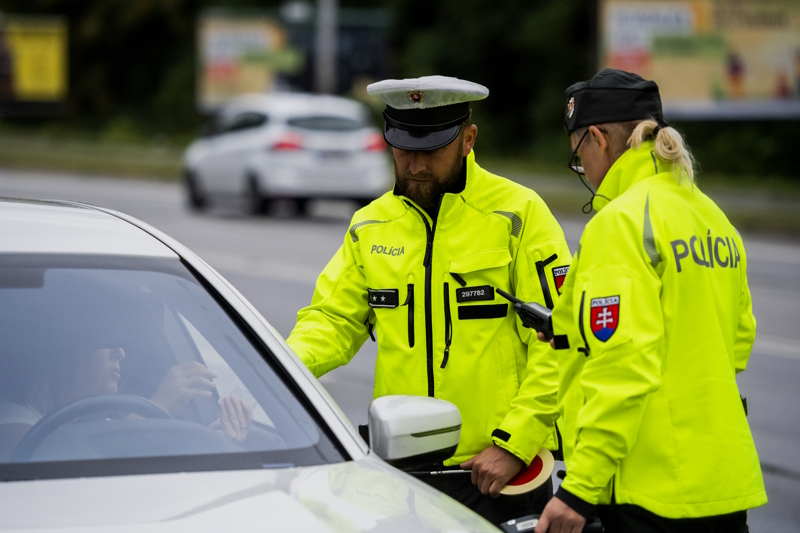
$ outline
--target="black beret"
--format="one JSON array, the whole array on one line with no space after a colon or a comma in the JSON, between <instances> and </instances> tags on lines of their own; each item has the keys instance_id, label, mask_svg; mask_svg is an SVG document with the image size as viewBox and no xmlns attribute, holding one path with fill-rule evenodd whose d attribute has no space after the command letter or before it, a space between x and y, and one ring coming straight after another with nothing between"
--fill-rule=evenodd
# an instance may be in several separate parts
<instances>
[{"instance_id":1,"label":"black beret","mask_svg":"<svg viewBox=\"0 0 800 533\"><path fill-rule=\"evenodd\" d=\"M636 74L616 69L607 68L600 71L590 80L574 84L566 90L565 130L570 134L578 128L599 124L649 119L663 120L662 106L658 87L655 82L646 80Z\"/></svg>"}]
</instances>

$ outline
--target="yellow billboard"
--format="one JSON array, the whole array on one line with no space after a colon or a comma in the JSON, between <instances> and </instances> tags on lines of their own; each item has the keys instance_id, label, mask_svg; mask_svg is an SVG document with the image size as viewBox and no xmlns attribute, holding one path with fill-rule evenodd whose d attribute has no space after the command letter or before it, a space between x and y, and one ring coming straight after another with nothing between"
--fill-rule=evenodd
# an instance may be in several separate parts
<instances>
[{"instance_id":1,"label":"yellow billboard","mask_svg":"<svg viewBox=\"0 0 800 533\"><path fill-rule=\"evenodd\" d=\"M800 2L793 0L601 0L600 11L601 66L621 69L637 73L659 83L666 116L674 118L763 118L786 119L800 117Z\"/></svg>"},{"instance_id":2,"label":"yellow billboard","mask_svg":"<svg viewBox=\"0 0 800 533\"><path fill-rule=\"evenodd\" d=\"M60 102L66 98L68 89L67 76L67 22L61 17L32 17L12 16L4 19L0 24L0 100L8 102Z\"/></svg>"}]
</instances>

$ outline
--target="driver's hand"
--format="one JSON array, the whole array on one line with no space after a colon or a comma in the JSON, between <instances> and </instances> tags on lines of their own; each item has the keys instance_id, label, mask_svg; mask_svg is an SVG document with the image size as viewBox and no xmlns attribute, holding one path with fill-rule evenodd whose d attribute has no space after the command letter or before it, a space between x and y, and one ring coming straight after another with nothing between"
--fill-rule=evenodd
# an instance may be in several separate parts
<instances>
[{"instance_id":1,"label":"driver's hand","mask_svg":"<svg viewBox=\"0 0 800 533\"><path fill-rule=\"evenodd\" d=\"M241 443L245 441L248 432L253 422L252 410L247 402L234 396L227 396L220 401L220 417L212 423L209 427L226 435L235 441Z\"/></svg>"},{"instance_id":2,"label":"driver's hand","mask_svg":"<svg viewBox=\"0 0 800 533\"><path fill-rule=\"evenodd\" d=\"M218 375L196 361L187 361L177 365L170 367L162 381L150 400L160 406L171 415L175 416L183 411L191 399L212 397L212 390L216 388L213 380Z\"/></svg>"}]
</instances>

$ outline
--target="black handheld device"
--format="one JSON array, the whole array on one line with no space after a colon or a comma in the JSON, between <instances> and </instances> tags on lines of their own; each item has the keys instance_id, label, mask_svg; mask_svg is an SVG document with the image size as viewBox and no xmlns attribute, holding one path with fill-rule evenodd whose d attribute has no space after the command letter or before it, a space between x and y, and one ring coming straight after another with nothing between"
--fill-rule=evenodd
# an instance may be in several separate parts
<instances>
[{"instance_id":1,"label":"black handheld device","mask_svg":"<svg viewBox=\"0 0 800 533\"><path fill-rule=\"evenodd\" d=\"M543 334L547 340L552 339L554 335L552 329L551 310L535 302L527 303L504 291L498 288L496 292L508 300L513 303L513 309L520 317L524 326L535 330Z\"/></svg>"},{"instance_id":2,"label":"black handheld device","mask_svg":"<svg viewBox=\"0 0 800 533\"><path fill-rule=\"evenodd\" d=\"M500 524L500 528L506 533L533 533L539 521L541 515L535 514L522 517L514 520L510 520ZM592 519L585 524L582 533L602 533L604 529L600 521L596 519Z\"/></svg>"}]
</instances>

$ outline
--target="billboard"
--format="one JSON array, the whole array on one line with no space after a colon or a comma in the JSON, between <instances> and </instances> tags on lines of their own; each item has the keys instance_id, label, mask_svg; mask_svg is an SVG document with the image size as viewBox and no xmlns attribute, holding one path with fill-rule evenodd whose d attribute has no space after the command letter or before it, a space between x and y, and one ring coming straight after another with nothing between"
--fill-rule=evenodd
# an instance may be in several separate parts
<instances>
[{"instance_id":1,"label":"billboard","mask_svg":"<svg viewBox=\"0 0 800 533\"><path fill-rule=\"evenodd\" d=\"M316 10L311 4L304 2L286 2L281 9L232 8L205 8L198 20L197 27L199 58L197 82L197 108L204 113L212 112L227 99L244 93L282 91L314 92L315 41L316 37ZM338 12L336 74L336 86L334 92L371 102L365 90L369 83L388 77L389 54L387 37L391 22L391 12L381 8L340 8Z\"/></svg>"},{"instance_id":2,"label":"billboard","mask_svg":"<svg viewBox=\"0 0 800 533\"><path fill-rule=\"evenodd\" d=\"M67 96L67 27L66 20L60 17L37 17L9 16L0 19L0 113L7 115L47 115L63 113L63 103Z\"/></svg>"},{"instance_id":3,"label":"billboard","mask_svg":"<svg viewBox=\"0 0 800 533\"><path fill-rule=\"evenodd\" d=\"M198 32L200 59L197 98L197 108L204 112L212 111L227 99L242 94L275 91L278 73L294 72L302 68L304 59L302 55L287 44L287 34L282 25L273 18L262 15L244 14L240 15L211 11L206 13L199 19Z\"/></svg>"},{"instance_id":4,"label":"billboard","mask_svg":"<svg viewBox=\"0 0 800 533\"><path fill-rule=\"evenodd\" d=\"M800 119L800 2L789 0L600 0L600 66L617 68L637 73L659 84L666 117L676 119Z\"/></svg>"}]
</instances>

